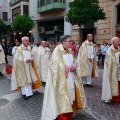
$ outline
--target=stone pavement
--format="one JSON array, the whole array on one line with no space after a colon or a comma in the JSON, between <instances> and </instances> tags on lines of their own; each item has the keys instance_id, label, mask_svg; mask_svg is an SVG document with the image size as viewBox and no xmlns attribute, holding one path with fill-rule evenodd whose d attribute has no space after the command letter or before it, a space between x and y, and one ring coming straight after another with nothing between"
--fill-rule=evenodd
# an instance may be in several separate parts
<instances>
[{"instance_id":1,"label":"stone pavement","mask_svg":"<svg viewBox=\"0 0 120 120\"><path fill-rule=\"evenodd\" d=\"M44 94L44 88L43 86L40 90L39 88L39 93L36 93L34 90L34 96L29 99L28 101L25 101L22 97L20 93L15 92L11 92L10 89L10 79L9 79L5 77L0 77L0 120L40 120L41 113L42 107L43 98ZM81 110L75 114L73 120L96 120L97 117L94 115L88 110Z\"/></svg>"},{"instance_id":2,"label":"stone pavement","mask_svg":"<svg viewBox=\"0 0 120 120\"><path fill-rule=\"evenodd\" d=\"M111 103L107 104L105 103L101 100L102 86L102 71L99 71L99 75L98 79L93 79L92 83L94 87L92 88L84 87L85 89L86 94L87 98L87 101L89 109L94 113L95 113L102 117L102 119L107 120L120 120L120 103Z\"/></svg>"},{"instance_id":3,"label":"stone pavement","mask_svg":"<svg viewBox=\"0 0 120 120\"><path fill-rule=\"evenodd\" d=\"M40 120L41 112L42 108L42 104L44 93L44 88L42 88L38 91L41 93L35 93L33 97L32 97L27 101L23 100L20 93L10 91L10 79L7 79L11 77L10 76L6 77L0 77L0 120ZM118 103L114 103L106 104L102 101L101 101L102 83L102 70L99 70L99 76L97 79L93 79L92 83L94 87L93 88L85 87L84 86L85 90L87 99L88 107L86 110L81 110L75 114L73 120L120 120L120 104ZM12 57L8 56L9 64L12 64Z\"/></svg>"}]
</instances>

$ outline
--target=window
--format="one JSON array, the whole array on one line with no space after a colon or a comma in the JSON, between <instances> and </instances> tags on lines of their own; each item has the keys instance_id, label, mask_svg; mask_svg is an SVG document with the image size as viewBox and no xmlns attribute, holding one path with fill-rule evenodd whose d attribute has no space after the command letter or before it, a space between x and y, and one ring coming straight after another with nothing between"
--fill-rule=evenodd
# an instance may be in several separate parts
<instances>
[{"instance_id":1,"label":"window","mask_svg":"<svg viewBox=\"0 0 120 120\"><path fill-rule=\"evenodd\" d=\"M117 24L120 24L120 5L118 5L117 8Z\"/></svg>"},{"instance_id":2,"label":"window","mask_svg":"<svg viewBox=\"0 0 120 120\"><path fill-rule=\"evenodd\" d=\"M29 14L28 5L23 5L23 15L24 15L28 16Z\"/></svg>"},{"instance_id":3,"label":"window","mask_svg":"<svg viewBox=\"0 0 120 120\"><path fill-rule=\"evenodd\" d=\"M7 21L8 19L8 13L7 12L3 12L2 15L3 21Z\"/></svg>"}]
</instances>

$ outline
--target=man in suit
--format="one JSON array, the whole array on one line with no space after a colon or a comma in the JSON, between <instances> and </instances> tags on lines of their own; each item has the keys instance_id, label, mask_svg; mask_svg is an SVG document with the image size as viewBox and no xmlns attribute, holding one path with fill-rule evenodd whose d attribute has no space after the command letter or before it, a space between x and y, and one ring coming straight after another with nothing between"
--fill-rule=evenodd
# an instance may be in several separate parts
<instances>
[{"instance_id":1,"label":"man in suit","mask_svg":"<svg viewBox=\"0 0 120 120\"><path fill-rule=\"evenodd\" d=\"M2 43L1 44L5 54L5 58L6 64L8 63L7 56L8 50L7 45L5 39L2 39Z\"/></svg>"}]
</instances>

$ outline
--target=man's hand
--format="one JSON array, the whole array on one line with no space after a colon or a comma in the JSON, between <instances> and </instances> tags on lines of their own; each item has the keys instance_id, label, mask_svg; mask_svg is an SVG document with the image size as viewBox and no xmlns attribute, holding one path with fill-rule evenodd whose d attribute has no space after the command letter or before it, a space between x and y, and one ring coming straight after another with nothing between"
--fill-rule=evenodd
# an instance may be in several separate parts
<instances>
[{"instance_id":1,"label":"man's hand","mask_svg":"<svg viewBox=\"0 0 120 120\"><path fill-rule=\"evenodd\" d=\"M90 58L87 59L91 62L92 62L92 59Z\"/></svg>"},{"instance_id":2,"label":"man's hand","mask_svg":"<svg viewBox=\"0 0 120 120\"><path fill-rule=\"evenodd\" d=\"M33 61L33 59L26 59L26 63L32 63Z\"/></svg>"},{"instance_id":3,"label":"man's hand","mask_svg":"<svg viewBox=\"0 0 120 120\"><path fill-rule=\"evenodd\" d=\"M2 49L0 49L0 52L2 52Z\"/></svg>"},{"instance_id":4,"label":"man's hand","mask_svg":"<svg viewBox=\"0 0 120 120\"><path fill-rule=\"evenodd\" d=\"M33 59L30 59L30 63L34 62L33 61Z\"/></svg>"},{"instance_id":5,"label":"man's hand","mask_svg":"<svg viewBox=\"0 0 120 120\"><path fill-rule=\"evenodd\" d=\"M26 63L30 63L30 59L26 59Z\"/></svg>"},{"instance_id":6,"label":"man's hand","mask_svg":"<svg viewBox=\"0 0 120 120\"><path fill-rule=\"evenodd\" d=\"M76 71L76 67L75 66L71 66L70 71L71 72L75 72Z\"/></svg>"}]
</instances>

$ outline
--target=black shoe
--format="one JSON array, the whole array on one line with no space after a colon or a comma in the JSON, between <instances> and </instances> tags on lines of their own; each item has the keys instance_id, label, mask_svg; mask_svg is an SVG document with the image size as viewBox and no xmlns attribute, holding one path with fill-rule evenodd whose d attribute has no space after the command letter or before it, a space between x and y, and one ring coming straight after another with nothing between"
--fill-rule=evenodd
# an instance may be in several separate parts
<instances>
[{"instance_id":1,"label":"black shoe","mask_svg":"<svg viewBox=\"0 0 120 120\"><path fill-rule=\"evenodd\" d=\"M86 87L94 87L92 85L86 84Z\"/></svg>"},{"instance_id":2,"label":"black shoe","mask_svg":"<svg viewBox=\"0 0 120 120\"><path fill-rule=\"evenodd\" d=\"M4 76L3 75L0 71L0 76Z\"/></svg>"},{"instance_id":3,"label":"black shoe","mask_svg":"<svg viewBox=\"0 0 120 120\"><path fill-rule=\"evenodd\" d=\"M26 96L22 98L24 98L24 100L28 100L30 98Z\"/></svg>"}]
</instances>

